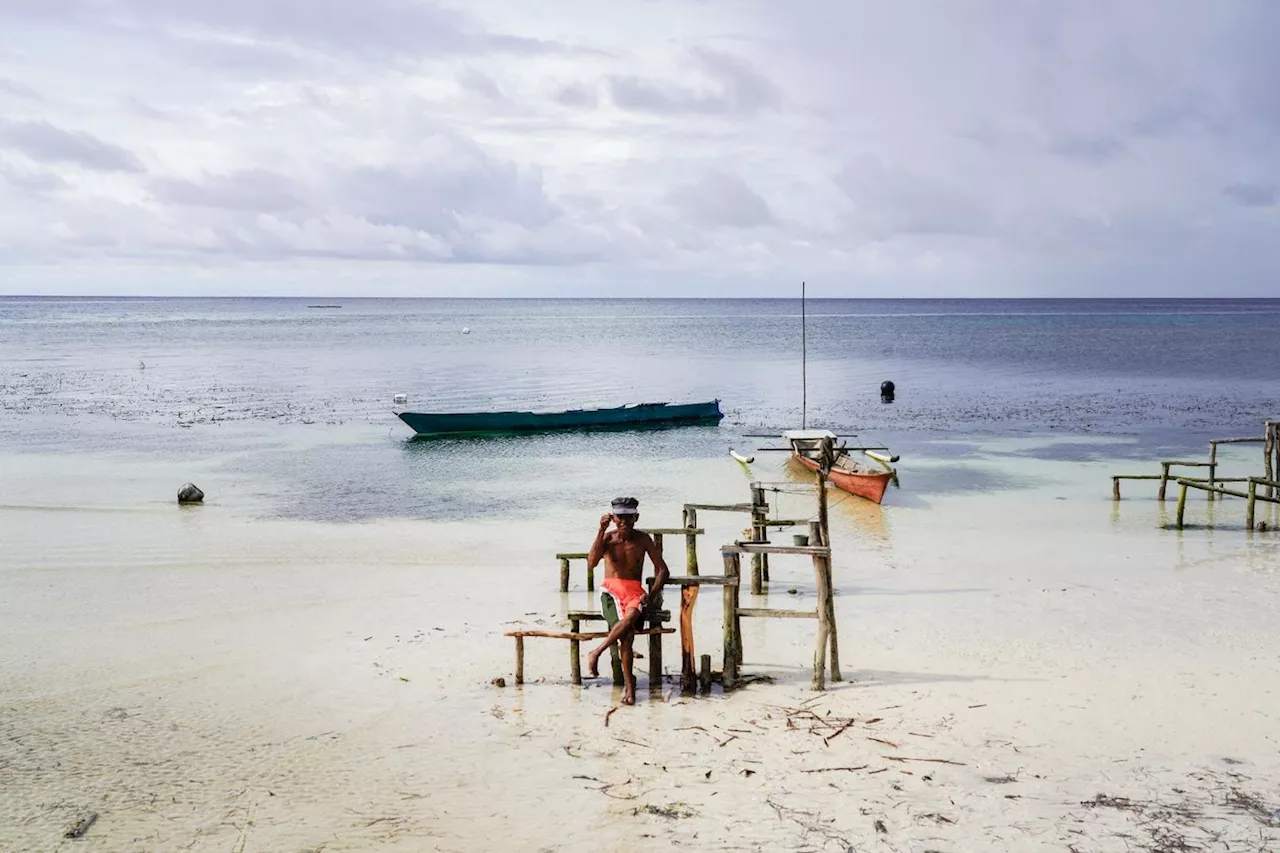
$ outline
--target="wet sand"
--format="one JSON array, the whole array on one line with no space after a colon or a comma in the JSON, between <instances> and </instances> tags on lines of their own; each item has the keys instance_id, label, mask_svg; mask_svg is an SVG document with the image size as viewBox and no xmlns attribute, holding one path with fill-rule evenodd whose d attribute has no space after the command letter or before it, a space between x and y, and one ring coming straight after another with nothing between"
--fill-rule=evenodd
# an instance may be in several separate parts
<instances>
[{"instance_id":1,"label":"wet sand","mask_svg":"<svg viewBox=\"0 0 1280 853\"><path fill-rule=\"evenodd\" d=\"M564 642L529 641L524 688L512 687L511 625L559 626L564 609L592 603L578 576L568 597L556 592L556 550L584 548L599 512L555 506L544 517L452 523L395 520L346 525L258 518L250 490L213 479L208 506L183 509L153 495L169 475L101 460L74 470L119 488L74 490L69 468L54 460L7 457L0 511L0 640L0 850L343 851L657 849L826 850L1268 850L1280 843L1280 732L1279 537L1242 531L1243 504L1192 505L1189 517L1219 524L1178 533L1158 527L1171 514L1142 489L1113 506L1106 463L1010 462L993 453L985 475L1023 486L977 493L913 494L906 488L884 509L846 500L831 510L844 682L819 695L809 691L812 626L799 620L747 621L745 673L769 677L732 694L682 699L671 680L655 695L640 676L640 704L613 712L621 693L605 681L569 686ZM673 478L699 485L684 500L742 501L746 481L728 458L655 473L671 495ZM771 593L756 606L802 607L813 602L810 567L777 558ZM699 650L720 658L716 597L701 597L697 617ZM726 516L705 519L704 567L742 523ZM677 523L674 497L643 506L652 526ZM89 812L99 816L79 841L61 835ZM791 477L778 463L758 464L755 475L775 481ZM803 511L802 496L781 495L781 514ZM668 676L679 662L675 637L666 639Z\"/></svg>"}]
</instances>

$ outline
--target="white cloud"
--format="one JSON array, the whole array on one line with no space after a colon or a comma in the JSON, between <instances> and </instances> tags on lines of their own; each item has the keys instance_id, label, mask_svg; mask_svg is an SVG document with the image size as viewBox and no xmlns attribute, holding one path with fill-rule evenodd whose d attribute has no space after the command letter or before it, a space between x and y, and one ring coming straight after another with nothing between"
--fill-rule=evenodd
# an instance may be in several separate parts
<instances>
[{"instance_id":1,"label":"white cloud","mask_svg":"<svg viewBox=\"0 0 1280 853\"><path fill-rule=\"evenodd\" d=\"M264 292L303 292L373 280L388 292L453 292L578 294L611 282L653 293L785 292L802 275L821 293L943 295L1181 294L1229 288L1237 294L1270 294L1280 254L1277 196L1280 58L1272 44L1280 9L1266 0L1178 6L1147 0L1101 7L1064 0L1025 4L978 0L961 4L659 0L557 3L304 0L10 0L3 14L8 43L0 58L0 292L127 289L139 282L198 281L205 292L251 280Z\"/></svg>"}]
</instances>

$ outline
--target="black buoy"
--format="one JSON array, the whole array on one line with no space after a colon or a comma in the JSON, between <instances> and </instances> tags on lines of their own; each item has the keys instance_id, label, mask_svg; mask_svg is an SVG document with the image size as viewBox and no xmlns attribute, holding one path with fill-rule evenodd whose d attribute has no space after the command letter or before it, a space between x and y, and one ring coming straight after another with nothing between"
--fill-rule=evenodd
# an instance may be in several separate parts
<instances>
[{"instance_id":1,"label":"black buoy","mask_svg":"<svg viewBox=\"0 0 1280 853\"><path fill-rule=\"evenodd\" d=\"M887 380L881 383L880 392L882 402L886 403L893 402L895 393L895 384L891 381Z\"/></svg>"}]
</instances>

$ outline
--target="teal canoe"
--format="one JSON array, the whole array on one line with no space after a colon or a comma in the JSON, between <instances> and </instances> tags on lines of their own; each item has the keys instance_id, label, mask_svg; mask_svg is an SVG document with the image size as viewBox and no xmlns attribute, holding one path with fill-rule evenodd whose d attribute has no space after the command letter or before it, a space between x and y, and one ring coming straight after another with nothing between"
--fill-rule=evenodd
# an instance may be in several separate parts
<instances>
[{"instance_id":1,"label":"teal canoe","mask_svg":"<svg viewBox=\"0 0 1280 853\"><path fill-rule=\"evenodd\" d=\"M649 403L594 409L575 409L558 412L534 412L516 411L461 413L428 413L400 412L397 416L419 435L451 435L476 433L531 432L563 429L618 428L673 424L716 423L724 417L717 399L711 402L685 404Z\"/></svg>"}]
</instances>

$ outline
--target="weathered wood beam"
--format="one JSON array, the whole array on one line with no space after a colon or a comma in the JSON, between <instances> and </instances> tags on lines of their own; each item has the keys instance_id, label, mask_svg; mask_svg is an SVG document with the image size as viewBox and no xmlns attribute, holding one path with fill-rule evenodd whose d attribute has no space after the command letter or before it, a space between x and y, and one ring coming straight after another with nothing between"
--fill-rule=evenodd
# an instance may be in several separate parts
<instances>
[{"instance_id":1,"label":"weathered wood beam","mask_svg":"<svg viewBox=\"0 0 1280 853\"><path fill-rule=\"evenodd\" d=\"M744 542L740 542L722 546L721 550L723 554L786 554L810 556L829 556L831 550L825 546L792 546Z\"/></svg>"},{"instance_id":2,"label":"weathered wood beam","mask_svg":"<svg viewBox=\"0 0 1280 853\"><path fill-rule=\"evenodd\" d=\"M738 608L737 612L740 617L755 618L787 618L816 619L820 616L817 611L804 611L764 608Z\"/></svg>"},{"instance_id":3,"label":"weathered wood beam","mask_svg":"<svg viewBox=\"0 0 1280 853\"><path fill-rule=\"evenodd\" d=\"M609 632L600 632L528 630L506 631L503 636L514 637L519 641L526 637L557 639L576 641L599 639L607 637ZM634 636L648 636L654 634L672 634L676 632L674 628L644 628L633 631ZM518 643L521 647L523 643Z\"/></svg>"},{"instance_id":4,"label":"weathered wood beam","mask_svg":"<svg viewBox=\"0 0 1280 853\"><path fill-rule=\"evenodd\" d=\"M706 585L721 585L736 586L740 582L738 577L710 576L673 576L668 577L667 585L680 587Z\"/></svg>"}]
</instances>

